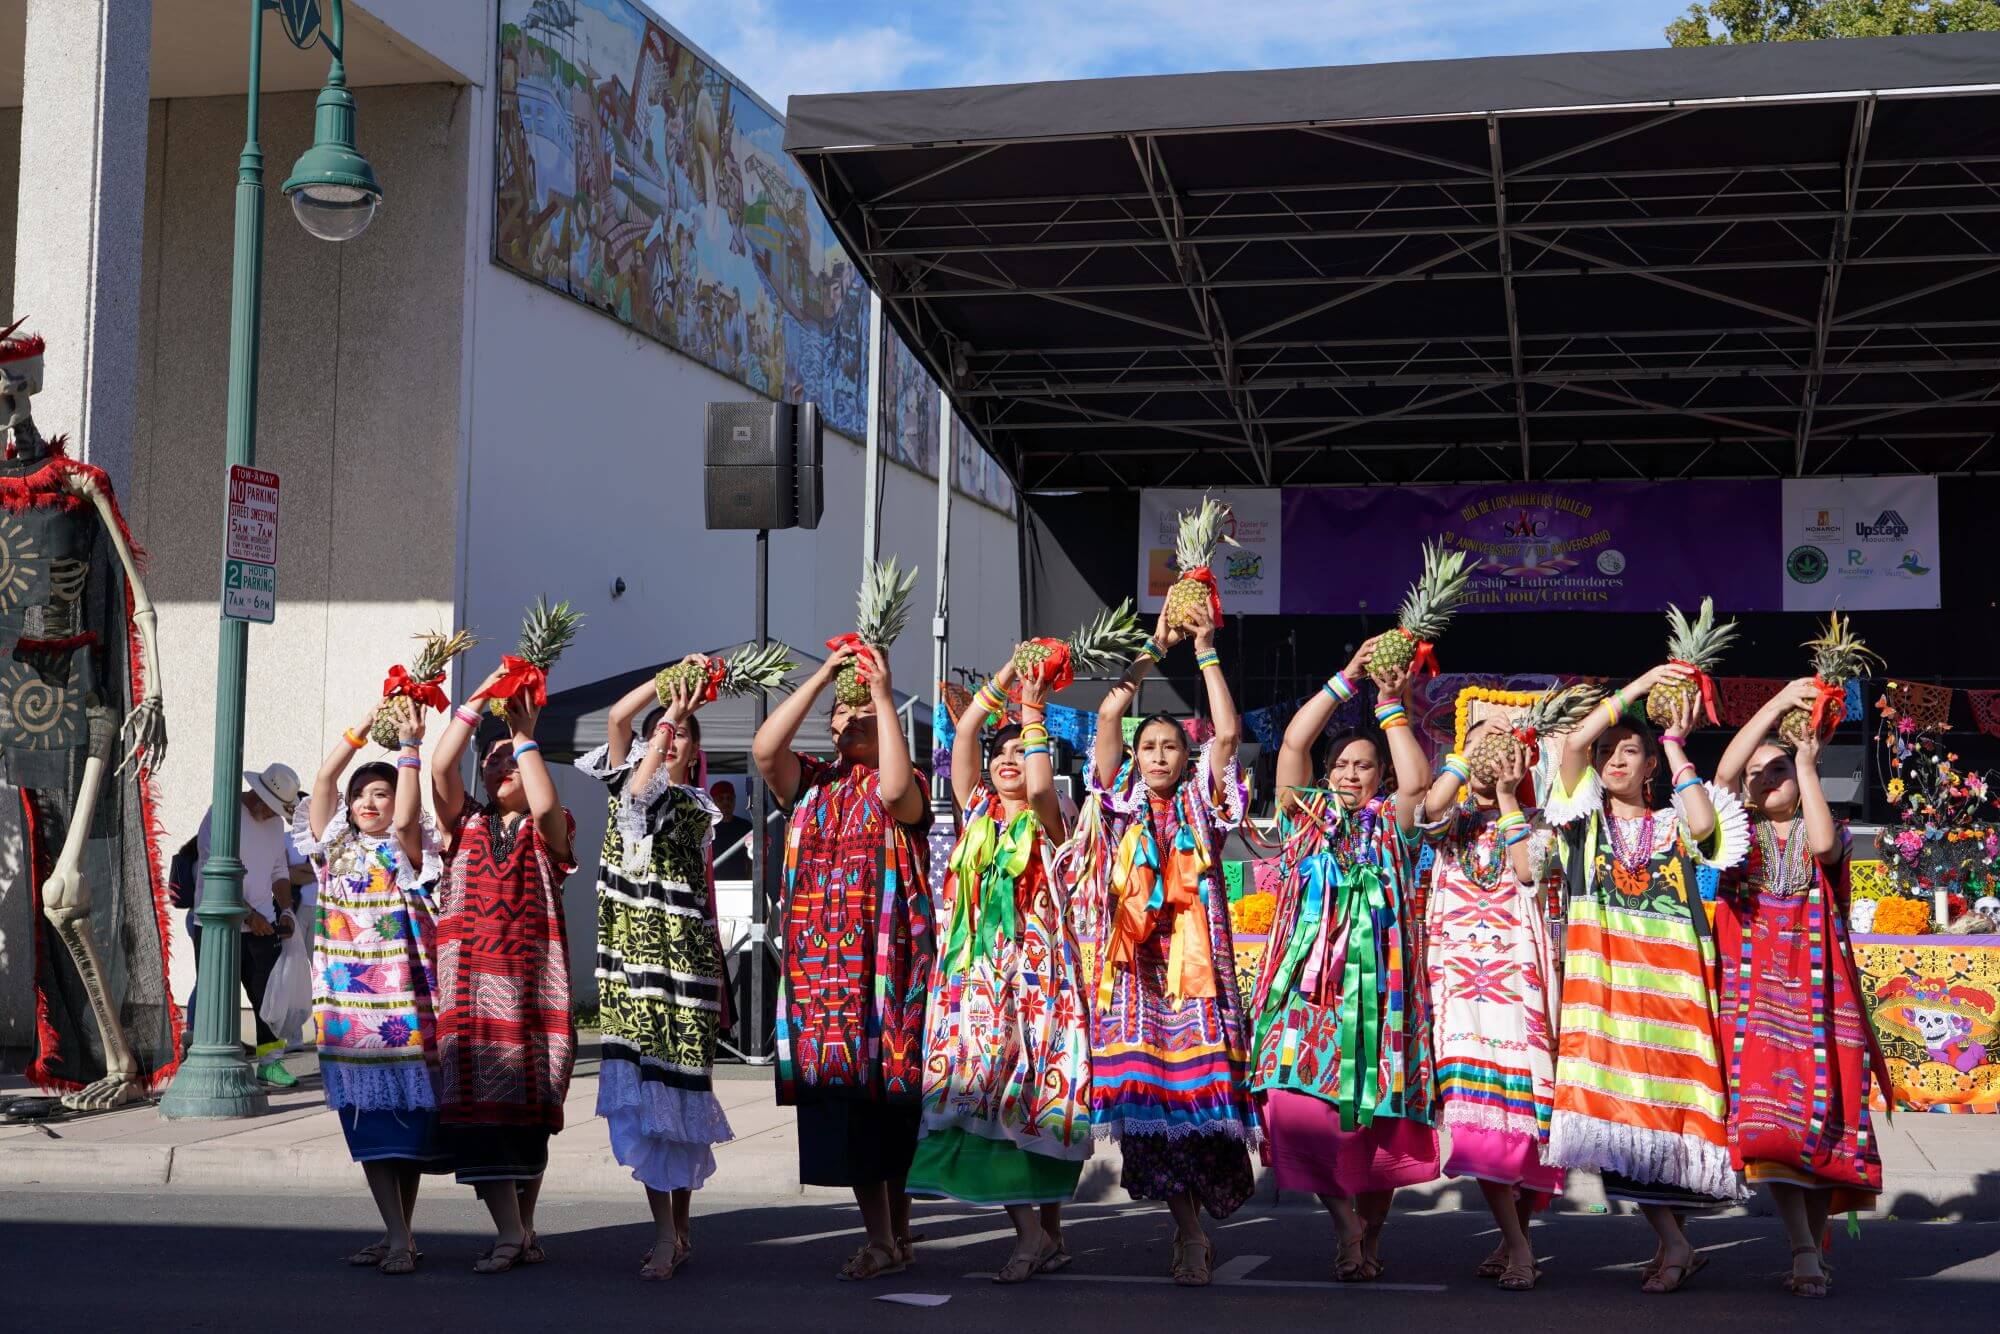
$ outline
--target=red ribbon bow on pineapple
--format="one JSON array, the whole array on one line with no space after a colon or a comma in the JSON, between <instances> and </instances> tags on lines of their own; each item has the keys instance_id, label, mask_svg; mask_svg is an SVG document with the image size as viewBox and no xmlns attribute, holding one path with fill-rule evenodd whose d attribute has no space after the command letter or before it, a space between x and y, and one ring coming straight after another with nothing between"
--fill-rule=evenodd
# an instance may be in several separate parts
<instances>
[{"instance_id":1,"label":"red ribbon bow on pineapple","mask_svg":"<svg viewBox=\"0 0 2000 1334\"><path fill-rule=\"evenodd\" d=\"M1824 735L1840 725L1846 716L1844 688L1815 677L1814 684L1816 697L1810 713L1810 727L1816 735Z\"/></svg>"},{"instance_id":2,"label":"red ribbon bow on pineapple","mask_svg":"<svg viewBox=\"0 0 2000 1334\"><path fill-rule=\"evenodd\" d=\"M869 647L857 632L847 632L826 640L826 647L831 651L850 646L858 650ZM869 683L871 675L865 659L858 657L854 660L857 671L857 680L864 685Z\"/></svg>"},{"instance_id":3,"label":"red ribbon bow on pineapple","mask_svg":"<svg viewBox=\"0 0 2000 1334\"><path fill-rule=\"evenodd\" d=\"M488 699L507 699L519 694L526 694L536 708L546 706L546 671L527 660L512 654L501 657L502 674L487 692Z\"/></svg>"},{"instance_id":4,"label":"red ribbon bow on pineapple","mask_svg":"<svg viewBox=\"0 0 2000 1334\"><path fill-rule=\"evenodd\" d=\"M715 703L719 697L719 688L727 673L727 662L720 659L711 659L707 664L703 684L697 695L704 703Z\"/></svg>"},{"instance_id":5,"label":"red ribbon bow on pineapple","mask_svg":"<svg viewBox=\"0 0 2000 1334\"><path fill-rule=\"evenodd\" d=\"M403 665L397 664L390 669L383 687L383 698L405 696L415 704L443 713L449 706L449 701L440 687L444 679L443 672L428 678L418 678L411 675Z\"/></svg>"},{"instance_id":6,"label":"red ribbon bow on pineapple","mask_svg":"<svg viewBox=\"0 0 2000 1334\"><path fill-rule=\"evenodd\" d=\"M1670 660L1671 664L1686 667L1692 672L1692 679L1700 695L1707 719L1711 725L1720 725L1716 706L1717 690L1713 677L1693 665L1682 660Z\"/></svg>"},{"instance_id":7,"label":"red ribbon bow on pineapple","mask_svg":"<svg viewBox=\"0 0 2000 1334\"><path fill-rule=\"evenodd\" d=\"M1214 627L1219 629L1223 624L1223 615L1218 583L1211 569L1206 564L1182 571L1180 578L1204 584L1208 590L1210 610Z\"/></svg>"},{"instance_id":8,"label":"red ribbon bow on pineapple","mask_svg":"<svg viewBox=\"0 0 2000 1334\"><path fill-rule=\"evenodd\" d=\"M1399 626L1390 631L1410 639L1415 646L1409 669L1411 681L1416 681L1427 675L1434 677L1440 673L1440 665L1436 656L1434 644L1430 641L1417 639L1414 635Z\"/></svg>"},{"instance_id":9,"label":"red ribbon bow on pineapple","mask_svg":"<svg viewBox=\"0 0 2000 1334\"><path fill-rule=\"evenodd\" d=\"M1051 655L1039 665L1034 674L1047 685L1048 693L1053 694L1064 689L1074 682L1074 666L1068 644L1062 640L1044 637L1034 639L1029 642L1048 648ZM1018 679L1009 691L1009 698L1018 703L1020 698L1020 687Z\"/></svg>"}]
</instances>

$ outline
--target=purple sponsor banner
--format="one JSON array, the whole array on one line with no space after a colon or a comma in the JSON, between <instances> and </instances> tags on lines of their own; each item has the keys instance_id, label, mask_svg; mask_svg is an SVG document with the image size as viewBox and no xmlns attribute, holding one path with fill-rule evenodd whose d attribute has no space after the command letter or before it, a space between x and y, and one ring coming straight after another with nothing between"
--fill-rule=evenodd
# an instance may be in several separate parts
<instances>
[{"instance_id":1,"label":"purple sponsor banner","mask_svg":"<svg viewBox=\"0 0 2000 1334\"><path fill-rule=\"evenodd\" d=\"M1778 481L1692 481L1675 483L1527 483L1387 489L1287 489L1283 497L1282 611L1311 614L1393 613L1421 568L1420 543L1433 537L1468 553L1474 588L1462 611L1480 612L1572 610L1654 612L1673 602L1690 608L1709 595L1726 611L1782 611Z\"/></svg>"}]
</instances>

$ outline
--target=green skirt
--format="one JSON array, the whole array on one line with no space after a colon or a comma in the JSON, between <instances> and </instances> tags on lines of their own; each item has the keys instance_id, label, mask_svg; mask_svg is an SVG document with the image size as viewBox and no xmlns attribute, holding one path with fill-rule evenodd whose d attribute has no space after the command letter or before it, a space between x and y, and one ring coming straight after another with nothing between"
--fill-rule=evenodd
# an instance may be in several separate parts
<instances>
[{"instance_id":1,"label":"green skirt","mask_svg":"<svg viewBox=\"0 0 2000 1334\"><path fill-rule=\"evenodd\" d=\"M1062 1203L1073 1197L1081 1173L1082 1161L1058 1159L1026 1150L1011 1141L989 1139L955 1127L928 1133L918 1144L906 1183L911 1196L949 1198L972 1204L1010 1205Z\"/></svg>"}]
</instances>

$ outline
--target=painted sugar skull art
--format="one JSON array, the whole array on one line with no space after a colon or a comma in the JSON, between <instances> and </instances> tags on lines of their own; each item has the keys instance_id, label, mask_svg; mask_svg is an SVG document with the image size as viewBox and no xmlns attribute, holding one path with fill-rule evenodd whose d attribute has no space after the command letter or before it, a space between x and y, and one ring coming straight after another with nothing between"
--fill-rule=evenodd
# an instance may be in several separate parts
<instances>
[{"instance_id":1,"label":"painted sugar skull art","mask_svg":"<svg viewBox=\"0 0 2000 1334\"><path fill-rule=\"evenodd\" d=\"M1989 1042L1995 1037L1997 999L1993 991L1951 982L1944 979L1897 976L1883 983L1877 994L1877 1018L1923 1045L1928 1058L1966 1074L1987 1063Z\"/></svg>"},{"instance_id":2,"label":"painted sugar skull art","mask_svg":"<svg viewBox=\"0 0 2000 1334\"><path fill-rule=\"evenodd\" d=\"M40 336L15 336L22 321L17 321L0 333L0 429L6 436L4 455L8 460L39 458L44 451L43 443L32 422L32 397L42 390L44 344Z\"/></svg>"}]
</instances>

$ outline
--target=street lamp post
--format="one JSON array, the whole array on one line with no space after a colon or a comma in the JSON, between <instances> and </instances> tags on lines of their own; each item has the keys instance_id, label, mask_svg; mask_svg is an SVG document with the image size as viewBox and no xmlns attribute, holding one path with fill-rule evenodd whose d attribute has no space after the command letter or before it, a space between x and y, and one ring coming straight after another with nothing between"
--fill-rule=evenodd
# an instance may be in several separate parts
<instances>
[{"instance_id":1,"label":"street lamp post","mask_svg":"<svg viewBox=\"0 0 2000 1334\"><path fill-rule=\"evenodd\" d=\"M367 227L382 194L367 163L353 147L354 107L345 87L343 0L330 0L331 24L322 32L318 0L252 0L245 144L240 156L236 195L225 466L254 463L262 281L263 156L259 141L263 17L267 11L279 11L287 38L302 51L321 40L333 55L327 81L317 101L314 142L284 187L302 224L316 237L349 240ZM238 1011L240 923L247 913L241 888L245 869L239 857L248 623L222 618L217 668L210 858L202 869L203 891L195 914L202 928L198 966L203 1003L196 1010L194 1044L161 1103L162 1114L175 1118L221 1118L257 1114L268 1105L241 1048Z\"/></svg>"}]
</instances>

